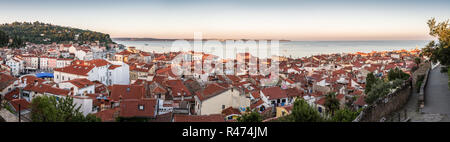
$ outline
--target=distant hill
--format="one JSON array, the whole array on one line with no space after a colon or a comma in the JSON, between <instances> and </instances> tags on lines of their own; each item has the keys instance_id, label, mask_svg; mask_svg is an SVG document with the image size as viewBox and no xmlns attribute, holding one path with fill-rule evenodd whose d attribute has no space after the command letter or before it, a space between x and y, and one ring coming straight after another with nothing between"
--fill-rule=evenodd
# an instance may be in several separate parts
<instances>
[{"instance_id":1,"label":"distant hill","mask_svg":"<svg viewBox=\"0 0 450 142\"><path fill-rule=\"evenodd\" d=\"M76 42L88 42L86 41L93 42L98 41L101 43L113 43L113 42L108 34L87 30L84 30L76 28L66 27L55 25L38 22L16 22L9 24L0 24L0 30L7 34L12 40L18 38L24 42L41 43L46 44L54 42L60 43L65 42L71 41Z\"/></svg>"},{"instance_id":2,"label":"distant hill","mask_svg":"<svg viewBox=\"0 0 450 142\"><path fill-rule=\"evenodd\" d=\"M156 41L167 40L171 41L172 40L177 40L175 39L167 39L151 38L113 38L113 40L122 41Z\"/></svg>"}]
</instances>

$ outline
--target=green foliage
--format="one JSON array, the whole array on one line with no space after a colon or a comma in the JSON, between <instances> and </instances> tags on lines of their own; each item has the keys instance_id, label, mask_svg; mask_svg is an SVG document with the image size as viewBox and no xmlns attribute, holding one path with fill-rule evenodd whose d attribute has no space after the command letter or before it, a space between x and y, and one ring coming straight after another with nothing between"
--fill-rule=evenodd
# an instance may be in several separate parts
<instances>
[{"instance_id":1,"label":"green foliage","mask_svg":"<svg viewBox=\"0 0 450 142\"><path fill-rule=\"evenodd\" d=\"M328 109L326 110L333 115L334 115L335 110L338 110L340 106L340 102L339 101L336 97L336 93L334 92L327 94L325 100L324 106Z\"/></svg>"},{"instance_id":2,"label":"green foliage","mask_svg":"<svg viewBox=\"0 0 450 142\"><path fill-rule=\"evenodd\" d=\"M391 69L388 74L388 78L390 82L391 81L398 79L402 79L405 80L409 78L410 76L410 75L404 72L398 68L394 68L396 69Z\"/></svg>"},{"instance_id":3,"label":"green foliage","mask_svg":"<svg viewBox=\"0 0 450 142\"><path fill-rule=\"evenodd\" d=\"M443 73L444 73L448 72L449 68L444 66L443 68L442 66L440 72Z\"/></svg>"},{"instance_id":4,"label":"green foliage","mask_svg":"<svg viewBox=\"0 0 450 142\"><path fill-rule=\"evenodd\" d=\"M404 83L405 80L399 79L397 79L393 81L392 82L391 88L394 89L400 86ZM422 79L423 81L423 78Z\"/></svg>"},{"instance_id":5,"label":"green foliage","mask_svg":"<svg viewBox=\"0 0 450 142\"><path fill-rule=\"evenodd\" d=\"M340 109L339 111L338 109L333 117L331 117L331 121L336 122L351 122L356 119L357 116L359 115L360 111L352 111L348 109Z\"/></svg>"},{"instance_id":6,"label":"green foliage","mask_svg":"<svg viewBox=\"0 0 450 142\"><path fill-rule=\"evenodd\" d=\"M420 92L420 88L424 80L425 75L419 75L416 82L416 86L417 90L415 91Z\"/></svg>"},{"instance_id":7,"label":"green foliage","mask_svg":"<svg viewBox=\"0 0 450 142\"><path fill-rule=\"evenodd\" d=\"M33 122L98 122L101 120L92 115L85 116L79 111L81 106L76 106L73 102L73 97L61 98L57 98L53 96L38 96L32 100L31 106L32 108L31 114L31 118Z\"/></svg>"},{"instance_id":8,"label":"green foliage","mask_svg":"<svg viewBox=\"0 0 450 142\"><path fill-rule=\"evenodd\" d=\"M366 94L370 91L371 87L377 80L378 79L374 76L373 72L371 72L367 74L366 81L366 85L365 92Z\"/></svg>"},{"instance_id":9,"label":"green foliage","mask_svg":"<svg viewBox=\"0 0 450 142\"><path fill-rule=\"evenodd\" d=\"M9 47L14 48L20 48L24 46L25 45L24 41L20 38L16 36L15 35L13 39L12 37L12 42L9 46Z\"/></svg>"},{"instance_id":10,"label":"green foliage","mask_svg":"<svg viewBox=\"0 0 450 142\"><path fill-rule=\"evenodd\" d=\"M15 113L14 109L10 106L8 102L3 102L5 103L2 103L3 108L14 114L15 114Z\"/></svg>"},{"instance_id":11,"label":"green foliage","mask_svg":"<svg viewBox=\"0 0 450 142\"><path fill-rule=\"evenodd\" d=\"M262 118L260 114L259 113L255 111L250 111L252 112L248 111L251 109L247 109L247 113L244 114L236 120L239 122L262 122Z\"/></svg>"},{"instance_id":12,"label":"green foliage","mask_svg":"<svg viewBox=\"0 0 450 142\"><path fill-rule=\"evenodd\" d=\"M419 65L421 63L421 59L417 57L416 57L414 61L415 63L415 64Z\"/></svg>"},{"instance_id":13,"label":"green foliage","mask_svg":"<svg viewBox=\"0 0 450 142\"><path fill-rule=\"evenodd\" d=\"M322 122L326 120L322 118L320 114L315 108L311 106L305 101L301 99L297 99L294 103L293 110L292 108L292 113L289 115L283 117L278 121L287 122Z\"/></svg>"},{"instance_id":14,"label":"green foliage","mask_svg":"<svg viewBox=\"0 0 450 142\"><path fill-rule=\"evenodd\" d=\"M450 47L449 49L450 43L450 27L448 23L448 20L440 23L437 23L434 17L433 19L429 20L427 24L428 24L430 31L430 35L438 38L438 42L432 41L423 49L422 54L431 58L432 61L435 62L439 61L441 64L446 65L450 65Z\"/></svg>"},{"instance_id":15,"label":"green foliage","mask_svg":"<svg viewBox=\"0 0 450 142\"><path fill-rule=\"evenodd\" d=\"M37 22L16 22L9 24L4 24L0 25L0 30L4 31L7 35L12 36L16 36L17 42L30 42L40 44L48 44L54 42L60 43L65 42L71 41L86 42L93 42L98 41L101 43L113 43L109 35L98 32L96 32L74 28L58 26L54 25Z\"/></svg>"},{"instance_id":16,"label":"green foliage","mask_svg":"<svg viewBox=\"0 0 450 142\"><path fill-rule=\"evenodd\" d=\"M377 80L373 85L365 98L365 102L369 104L371 104L373 103L380 98L385 96L385 95L389 94L391 86L390 83L386 82L385 82L382 80Z\"/></svg>"},{"instance_id":17,"label":"green foliage","mask_svg":"<svg viewBox=\"0 0 450 142\"><path fill-rule=\"evenodd\" d=\"M449 78L448 85L450 89L450 71L447 72ZM450 66L449 65L448 70L450 70Z\"/></svg>"},{"instance_id":18,"label":"green foliage","mask_svg":"<svg viewBox=\"0 0 450 142\"><path fill-rule=\"evenodd\" d=\"M3 47L8 45L9 41L9 36L4 32L0 30L0 47Z\"/></svg>"}]
</instances>

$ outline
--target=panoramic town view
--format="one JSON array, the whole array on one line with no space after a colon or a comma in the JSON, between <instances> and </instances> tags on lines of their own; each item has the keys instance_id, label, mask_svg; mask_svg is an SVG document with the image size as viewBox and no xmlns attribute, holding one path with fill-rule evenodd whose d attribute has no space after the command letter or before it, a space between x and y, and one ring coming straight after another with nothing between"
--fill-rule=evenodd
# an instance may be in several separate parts
<instances>
[{"instance_id":1,"label":"panoramic town view","mask_svg":"<svg viewBox=\"0 0 450 142\"><path fill-rule=\"evenodd\" d=\"M281 1L205 1L201 0L187 1L94 1L41 1L18 0L0 2L0 122L223 122L432 122L450 122L450 13L448 1L432 0L427 2L415 1ZM422 10L428 6L433 6L434 10Z\"/></svg>"}]
</instances>

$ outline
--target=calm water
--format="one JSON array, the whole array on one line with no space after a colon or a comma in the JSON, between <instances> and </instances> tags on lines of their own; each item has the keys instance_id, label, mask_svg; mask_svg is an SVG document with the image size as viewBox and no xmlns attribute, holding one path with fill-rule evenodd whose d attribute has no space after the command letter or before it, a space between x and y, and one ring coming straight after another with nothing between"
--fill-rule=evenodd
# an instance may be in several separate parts
<instances>
[{"instance_id":1,"label":"calm water","mask_svg":"<svg viewBox=\"0 0 450 142\"><path fill-rule=\"evenodd\" d=\"M302 57L320 54L339 53L369 52L374 51L388 51L405 49L410 50L408 49L423 48L429 41L419 40L392 40L390 41L286 41L280 42L280 49L279 53L283 56L292 57ZM116 43L122 44L128 47L133 46L140 50L159 53L171 51L172 41L162 41L164 40L156 41L123 41L115 40ZM224 42L223 45L215 45L218 46L225 46Z\"/></svg>"}]
</instances>

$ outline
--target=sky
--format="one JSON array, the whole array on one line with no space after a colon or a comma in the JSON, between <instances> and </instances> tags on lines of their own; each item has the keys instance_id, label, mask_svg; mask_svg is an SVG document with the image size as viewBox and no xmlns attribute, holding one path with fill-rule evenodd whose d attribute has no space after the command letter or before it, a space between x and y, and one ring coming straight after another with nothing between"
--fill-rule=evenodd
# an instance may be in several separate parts
<instances>
[{"instance_id":1,"label":"sky","mask_svg":"<svg viewBox=\"0 0 450 142\"><path fill-rule=\"evenodd\" d=\"M410 0L298 0L207 0L127 0L74 0L70 1L64 0L0 0L0 23L10 23L15 21L24 22L30 22L39 21L53 24L97 31L107 33L114 37L153 38L167 38L171 39L184 38L193 38L194 32L202 32L203 38L214 39L278 39L311 41L320 40L427 40L432 39L428 34L427 20L434 17L439 21L450 19L450 0L428 0L424 1Z\"/></svg>"}]
</instances>

